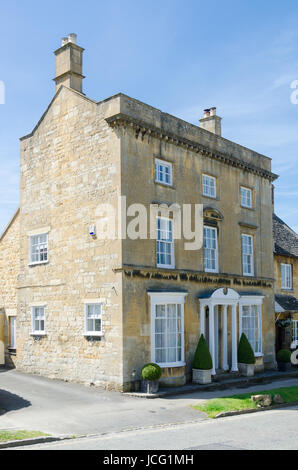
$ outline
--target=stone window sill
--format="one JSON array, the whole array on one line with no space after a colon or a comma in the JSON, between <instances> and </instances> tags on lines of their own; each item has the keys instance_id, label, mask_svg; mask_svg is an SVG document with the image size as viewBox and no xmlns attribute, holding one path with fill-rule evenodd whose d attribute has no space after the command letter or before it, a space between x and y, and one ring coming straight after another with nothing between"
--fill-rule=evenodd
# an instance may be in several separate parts
<instances>
[{"instance_id":1,"label":"stone window sill","mask_svg":"<svg viewBox=\"0 0 298 470\"><path fill-rule=\"evenodd\" d=\"M84 333L84 335L82 336L89 337L103 337L104 335L104 333Z\"/></svg>"},{"instance_id":2,"label":"stone window sill","mask_svg":"<svg viewBox=\"0 0 298 470\"><path fill-rule=\"evenodd\" d=\"M41 262L29 263L28 266L31 267L43 265L49 264L49 261L45 261Z\"/></svg>"},{"instance_id":3,"label":"stone window sill","mask_svg":"<svg viewBox=\"0 0 298 470\"><path fill-rule=\"evenodd\" d=\"M185 362L181 362L179 363L172 363L158 364L162 369L167 368L177 368L186 366L186 363Z\"/></svg>"}]
</instances>

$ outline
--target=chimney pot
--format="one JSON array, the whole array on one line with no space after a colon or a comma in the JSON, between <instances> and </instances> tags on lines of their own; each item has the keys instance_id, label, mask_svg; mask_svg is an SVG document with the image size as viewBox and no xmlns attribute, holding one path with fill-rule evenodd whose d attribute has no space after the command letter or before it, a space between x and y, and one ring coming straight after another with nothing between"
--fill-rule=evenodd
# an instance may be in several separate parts
<instances>
[{"instance_id":1,"label":"chimney pot","mask_svg":"<svg viewBox=\"0 0 298 470\"><path fill-rule=\"evenodd\" d=\"M68 42L70 42L74 44L78 43L77 42L77 34L73 33L70 33L68 36Z\"/></svg>"},{"instance_id":2,"label":"chimney pot","mask_svg":"<svg viewBox=\"0 0 298 470\"><path fill-rule=\"evenodd\" d=\"M63 37L62 40L62 46L63 46L68 43L68 37Z\"/></svg>"},{"instance_id":3,"label":"chimney pot","mask_svg":"<svg viewBox=\"0 0 298 470\"><path fill-rule=\"evenodd\" d=\"M221 136L221 120L223 119L216 115L217 109L216 107L210 107L212 108L205 109L204 112L204 116L200 121L201 128L206 130L217 135Z\"/></svg>"}]
</instances>

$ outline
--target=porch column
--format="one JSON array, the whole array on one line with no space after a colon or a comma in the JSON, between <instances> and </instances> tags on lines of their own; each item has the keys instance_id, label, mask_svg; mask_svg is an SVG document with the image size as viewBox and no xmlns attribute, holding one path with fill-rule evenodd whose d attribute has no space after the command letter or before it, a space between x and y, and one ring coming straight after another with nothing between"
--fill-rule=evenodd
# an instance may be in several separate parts
<instances>
[{"instance_id":1,"label":"porch column","mask_svg":"<svg viewBox=\"0 0 298 470\"><path fill-rule=\"evenodd\" d=\"M205 324L206 315L205 312L205 305L202 305L201 303L200 310L200 327L201 335L205 335L204 336L206 339Z\"/></svg>"},{"instance_id":2,"label":"porch column","mask_svg":"<svg viewBox=\"0 0 298 470\"><path fill-rule=\"evenodd\" d=\"M222 334L222 368L225 372L229 369L228 360L228 338L227 317L227 311L228 307L229 306L225 305L221 307L223 308L222 316L223 325Z\"/></svg>"},{"instance_id":3,"label":"porch column","mask_svg":"<svg viewBox=\"0 0 298 470\"><path fill-rule=\"evenodd\" d=\"M214 332L215 352L215 369L218 369L219 367L219 322L218 317L219 319L219 312L218 314L219 308L219 306L217 305L215 306L214 315Z\"/></svg>"},{"instance_id":4,"label":"porch column","mask_svg":"<svg viewBox=\"0 0 298 470\"><path fill-rule=\"evenodd\" d=\"M237 343L237 315L236 304L232 306L232 367L231 371L234 372L238 372L238 364Z\"/></svg>"},{"instance_id":5,"label":"porch column","mask_svg":"<svg viewBox=\"0 0 298 470\"><path fill-rule=\"evenodd\" d=\"M0 365L4 365L5 363L5 353L4 334L4 310L1 309L0 312Z\"/></svg>"},{"instance_id":6,"label":"porch column","mask_svg":"<svg viewBox=\"0 0 298 470\"><path fill-rule=\"evenodd\" d=\"M215 364L215 352L214 333L214 306L212 303L209 307L209 346L210 352L212 359L213 364L212 375L216 375Z\"/></svg>"}]
</instances>

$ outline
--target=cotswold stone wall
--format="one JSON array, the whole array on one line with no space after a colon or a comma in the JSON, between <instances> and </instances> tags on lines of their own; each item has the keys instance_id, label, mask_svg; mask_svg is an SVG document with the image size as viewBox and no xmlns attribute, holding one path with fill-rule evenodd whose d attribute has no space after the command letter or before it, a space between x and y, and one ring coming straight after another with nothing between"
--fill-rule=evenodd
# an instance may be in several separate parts
<instances>
[{"instance_id":1,"label":"cotswold stone wall","mask_svg":"<svg viewBox=\"0 0 298 470\"><path fill-rule=\"evenodd\" d=\"M134 241L127 239L123 241L123 255L124 273L128 273L124 280L124 376L128 381L133 369L139 370L142 365L150 360L151 329L150 306L147 290L168 290L185 289L188 293L185 303L185 353L187 365L185 371L173 369L164 370L164 377L186 376L190 378L192 359L200 334L199 296L225 286L231 287L241 294L264 295L262 318L263 347L264 357L258 359L258 368L275 366L274 344L275 340L273 274L272 199L272 186L270 180L252 172L237 168L180 145L160 135L153 137L141 131L137 133L128 127L122 140L121 152L122 156L122 194L127 196L127 206L135 202L136 194L139 202L148 207L154 203L203 204L204 208L217 210L222 220L217 222L218 236L219 276L204 273L204 257L203 249L195 251L185 251L184 246L185 240L175 240L175 270L162 270L156 268L156 242L151 239ZM234 144L229 145L228 141L206 131L193 129L194 134L201 134L205 145L213 148L215 140L225 152L230 152L232 147L235 157L245 162L252 162L260 168L264 167L270 171L270 160ZM121 110L145 122L149 122L167 127L173 132L177 120L171 116L163 115L146 105L124 98ZM254 241L254 277L242 277L242 255L241 234L250 234ZM155 183L154 168L155 158L161 158L171 163L173 168L173 187ZM217 178L217 195L215 199L202 195L202 176L203 172ZM253 209L241 208L240 189L242 185L253 189ZM187 136L194 127L182 122L176 133ZM139 177L134 179L132 191L132 177L135 173ZM178 270L186 272L186 276L180 275ZM229 335L231 335L231 327L229 323Z\"/></svg>"},{"instance_id":2,"label":"cotswold stone wall","mask_svg":"<svg viewBox=\"0 0 298 470\"><path fill-rule=\"evenodd\" d=\"M17 280L19 275L20 265L20 218L19 211L17 211L9 225L3 234L0 240L0 309L4 317L3 326L4 324L4 329L3 334L4 338L6 362L9 365L14 365L14 356L9 353L8 349L10 345L9 318L11 316L17 316Z\"/></svg>"},{"instance_id":3,"label":"cotswold stone wall","mask_svg":"<svg viewBox=\"0 0 298 470\"><path fill-rule=\"evenodd\" d=\"M98 105L63 86L45 115L32 135L23 138L21 146L21 268L19 283L19 317L17 367L21 370L54 378L119 389L122 389L122 278L120 274L114 274L113 267L121 262L121 245L119 241L105 241L92 238L89 233L89 226L96 223L98 205L117 200L120 189L120 140L105 122L104 116L111 104ZM29 233L46 227L49 234L49 262L43 265L29 266ZM103 337L99 339L85 337L84 302L98 300L103 303ZM45 336L39 337L31 335L31 324L32 306L46 306Z\"/></svg>"},{"instance_id":4,"label":"cotswold stone wall","mask_svg":"<svg viewBox=\"0 0 298 470\"><path fill-rule=\"evenodd\" d=\"M275 289L275 293L277 294L290 295L298 298L298 258L278 255L274 255L274 259ZM282 289L281 278L281 266L282 262L284 264L288 264L292 265L292 276L293 288L291 291Z\"/></svg>"}]
</instances>

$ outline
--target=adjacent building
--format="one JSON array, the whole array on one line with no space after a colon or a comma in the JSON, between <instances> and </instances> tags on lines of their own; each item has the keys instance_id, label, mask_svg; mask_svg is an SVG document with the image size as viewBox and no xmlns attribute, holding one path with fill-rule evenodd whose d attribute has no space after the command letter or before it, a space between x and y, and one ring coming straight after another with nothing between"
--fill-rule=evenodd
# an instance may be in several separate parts
<instances>
[{"instance_id":1,"label":"adjacent building","mask_svg":"<svg viewBox=\"0 0 298 470\"><path fill-rule=\"evenodd\" d=\"M192 359L200 334L204 333L209 343L214 365L213 375L226 370L237 372L237 348L240 335L245 331L255 352L258 370L275 367L275 311L272 219L272 183L277 176L271 172L271 159L221 136L221 119L213 108L207 110L198 127L120 93L97 103L83 94L82 48L77 45L75 35L70 35L56 52L56 94L31 134L21 138L21 188L20 209L0 243L2 280L11 269L2 303L6 326L17 339L6 339L8 357L16 350L16 365L19 370L54 378L80 382L121 390L129 390L145 362L158 362L163 369L163 384L180 385L191 379ZM127 235L129 224L144 208L149 214L151 206L202 205L204 246L196 250L186 249L185 240L176 236L177 215L173 209L166 217L160 209L142 233L133 239ZM116 237L102 237L102 220L111 221L111 207L116 208ZM10 245L14 253L11 261L5 254ZM193 211L190 220L196 221Z\"/></svg>"},{"instance_id":2,"label":"adjacent building","mask_svg":"<svg viewBox=\"0 0 298 470\"><path fill-rule=\"evenodd\" d=\"M274 242L274 255L275 285L275 301L276 323L276 350L298 346L298 235L284 222L274 214L273 220Z\"/></svg>"}]
</instances>

